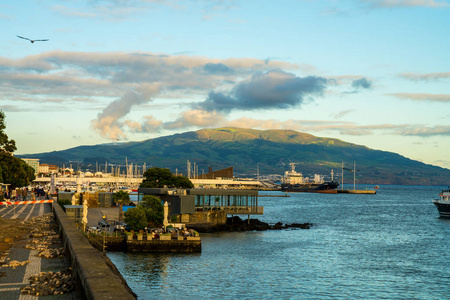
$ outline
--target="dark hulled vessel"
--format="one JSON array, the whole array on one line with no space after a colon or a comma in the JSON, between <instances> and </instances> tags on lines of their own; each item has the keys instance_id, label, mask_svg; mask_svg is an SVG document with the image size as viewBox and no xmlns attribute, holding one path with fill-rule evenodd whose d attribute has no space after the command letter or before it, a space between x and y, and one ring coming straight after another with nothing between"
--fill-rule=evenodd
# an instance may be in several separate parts
<instances>
[{"instance_id":1,"label":"dark hulled vessel","mask_svg":"<svg viewBox=\"0 0 450 300\"><path fill-rule=\"evenodd\" d=\"M332 180L325 182L322 175L315 175L314 181L309 182L308 178L304 178L302 174L295 171L295 163L290 163L292 170L286 171L281 186L281 191L288 192L299 192L322 193L337 193L337 188L340 184Z\"/></svg>"},{"instance_id":2,"label":"dark hulled vessel","mask_svg":"<svg viewBox=\"0 0 450 300\"><path fill-rule=\"evenodd\" d=\"M439 194L440 198L438 199L433 200L433 202L437 208L441 217L443 217L450 218L450 189L446 189L448 190L444 190Z\"/></svg>"}]
</instances>

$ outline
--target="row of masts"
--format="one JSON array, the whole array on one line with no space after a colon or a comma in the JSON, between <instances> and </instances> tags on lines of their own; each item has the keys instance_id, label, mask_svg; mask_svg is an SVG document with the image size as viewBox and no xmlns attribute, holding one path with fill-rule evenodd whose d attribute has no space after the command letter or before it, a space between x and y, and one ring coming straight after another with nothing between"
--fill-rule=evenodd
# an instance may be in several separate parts
<instances>
[{"instance_id":1,"label":"row of masts","mask_svg":"<svg viewBox=\"0 0 450 300\"><path fill-rule=\"evenodd\" d=\"M99 165L96 161L96 166L95 173L98 173L104 171L105 174L110 174L115 177L118 176L116 177L123 175L127 178L141 178L147 169L146 163L143 164L142 167L137 164L133 164L133 163L128 164L127 159L126 157L126 160L125 169L123 173L121 169L123 166L121 165L117 165L111 164L108 166L108 162L106 161L104 165L105 166L103 170L101 169L102 165ZM79 163L77 167L77 172L79 173L80 172L80 168ZM65 172L66 168L64 163L63 166L64 174ZM110 167L112 172L108 173L108 167ZM74 170L72 168L72 164L70 164L70 170Z\"/></svg>"},{"instance_id":2,"label":"row of masts","mask_svg":"<svg viewBox=\"0 0 450 300\"><path fill-rule=\"evenodd\" d=\"M147 168L145 162L142 166L142 174L141 171L140 165L131 163L129 165L126 157L125 172L121 174L121 165L110 165L111 171L112 176L119 176L122 174L126 176L126 178L140 178L145 172ZM194 161L193 166L189 160L187 160L187 178L199 178L199 173L198 166ZM354 189L356 189L356 172L360 170L356 170L356 162L354 162L354 167L352 171L352 169L344 168L344 164L342 161L341 189L343 189L344 181L344 170L348 171L353 172L353 181ZM102 172L100 165L96 161L96 168L95 172ZM108 173L108 163L106 160L104 170L107 175ZM259 181L259 163L257 163L257 178ZM332 169L331 174L331 179L333 182L333 177L334 173ZM295 163L290 163L293 170ZM65 165L63 165L63 170L66 170ZM178 175L178 169L176 169L176 175ZM204 175L204 171L202 168L202 175ZM72 169L72 165L70 165L70 169ZM78 166L78 173L79 171L79 164Z\"/></svg>"}]
</instances>

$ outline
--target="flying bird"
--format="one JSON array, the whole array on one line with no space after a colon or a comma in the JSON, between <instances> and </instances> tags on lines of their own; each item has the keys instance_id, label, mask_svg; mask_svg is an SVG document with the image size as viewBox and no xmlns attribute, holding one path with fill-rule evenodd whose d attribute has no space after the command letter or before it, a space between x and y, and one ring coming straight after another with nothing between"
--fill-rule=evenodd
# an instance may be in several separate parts
<instances>
[{"instance_id":1,"label":"flying bird","mask_svg":"<svg viewBox=\"0 0 450 300\"><path fill-rule=\"evenodd\" d=\"M20 36L17 35L17 37L30 41L32 43L34 43L36 41L47 41L50 39L41 39L33 40Z\"/></svg>"}]
</instances>

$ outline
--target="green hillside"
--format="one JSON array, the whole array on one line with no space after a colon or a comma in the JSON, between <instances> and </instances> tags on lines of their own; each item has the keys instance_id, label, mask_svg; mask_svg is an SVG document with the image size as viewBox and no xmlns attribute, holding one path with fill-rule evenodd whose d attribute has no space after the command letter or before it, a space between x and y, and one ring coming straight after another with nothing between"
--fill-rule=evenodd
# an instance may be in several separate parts
<instances>
[{"instance_id":1,"label":"green hillside","mask_svg":"<svg viewBox=\"0 0 450 300\"><path fill-rule=\"evenodd\" d=\"M215 170L233 166L236 174L255 174L259 163L259 174L282 174L290 168L289 163L298 163L295 169L310 177L314 174L330 175L331 169L340 178L342 161L347 168L353 168L353 162L356 161L358 171L357 175L358 183L425 185L449 185L450 170L418 162L390 152L380 151L330 138L323 138L290 130L262 130L231 128L219 128L217 129L206 129L136 142L77 147L61 151L37 154L20 155L29 158L39 158L41 163L57 164L61 166L70 162L80 162L85 166L99 164L125 164L125 157L130 162L149 166L166 167L174 171L186 173L186 161L190 161L198 166L199 174L206 173L210 166ZM347 174L348 181L353 175Z\"/></svg>"}]
</instances>

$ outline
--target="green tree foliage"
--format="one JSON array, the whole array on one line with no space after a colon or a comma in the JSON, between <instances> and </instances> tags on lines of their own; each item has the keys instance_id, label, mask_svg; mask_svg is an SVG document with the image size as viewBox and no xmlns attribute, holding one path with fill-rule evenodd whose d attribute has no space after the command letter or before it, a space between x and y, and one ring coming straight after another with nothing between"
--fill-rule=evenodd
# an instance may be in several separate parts
<instances>
[{"instance_id":1,"label":"green tree foliage","mask_svg":"<svg viewBox=\"0 0 450 300\"><path fill-rule=\"evenodd\" d=\"M194 186L190 180L186 177L179 176L175 176L174 181L174 187L185 188L193 188Z\"/></svg>"},{"instance_id":2,"label":"green tree foliage","mask_svg":"<svg viewBox=\"0 0 450 300\"><path fill-rule=\"evenodd\" d=\"M140 188L165 188L163 187L172 188L193 188L193 184L188 178L174 175L167 169L155 167L149 169L143 174L145 178L143 182L141 183Z\"/></svg>"},{"instance_id":3,"label":"green tree foliage","mask_svg":"<svg viewBox=\"0 0 450 300\"><path fill-rule=\"evenodd\" d=\"M17 149L14 140L8 140L7 134L3 132L6 128L5 120L5 116L2 110L0 110L0 153L12 153Z\"/></svg>"},{"instance_id":4,"label":"green tree foliage","mask_svg":"<svg viewBox=\"0 0 450 300\"><path fill-rule=\"evenodd\" d=\"M125 222L129 225L131 230L140 230L146 227L158 227L162 225L164 216L163 206L161 202L161 199L155 196L148 195L143 197L142 203L135 208L130 208L124 213L125 217Z\"/></svg>"},{"instance_id":5,"label":"green tree foliage","mask_svg":"<svg viewBox=\"0 0 450 300\"><path fill-rule=\"evenodd\" d=\"M128 192L121 190L117 192L113 195L114 202L119 204L120 208L119 213L119 221L122 221L123 219L123 205L126 204L130 203L130 197L128 193Z\"/></svg>"},{"instance_id":6,"label":"green tree foliage","mask_svg":"<svg viewBox=\"0 0 450 300\"><path fill-rule=\"evenodd\" d=\"M157 227L162 225L163 224L164 212L164 208L162 204L162 202L160 198L152 195L147 195L143 197L143 201L141 205L139 205L146 209L146 215L149 226L153 227Z\"/></svg>"},{"instance_id":7,"label":"green tree foliage","mask_svg":"<svg viewBox=\"0 0 450 300\"><path fill-rule=\"evenodd\" d=\"M0 182L11 184L11 188L20 187L29 185L34 178L35 180L34 169L25 163L22 159L12 156L12 154L16 149L15 140L9 140L7 135L4 131L6 128L5 120L5 116L2 110L0 110Z\"/></svg>"},{"instance_id":8,"label":"green tree foliage","mask_svg":"<svg viewBox=\"0 0 450 300\"><path fill-rule=\"evenodd\" d=\"M130 228L131 230L135 230L135 231L143 229L148 226L148 223L146 215L147 209L141 206L138 206L134 208L130 208L124 213L125 215L125 221Z\"/></svg>"},{"instance_id":9,"label":"green tree foliage","mask_svg":"<svg viewBox=\"0 0 450 300\"><path fill-rule=\"evenodd\" d=\"M0 153L0 178L3 183L11 184L11 188L27 186L35 179L34 169L27 164L21 159L13 156L7 153Z\"/></svg>"}]
</instances>

